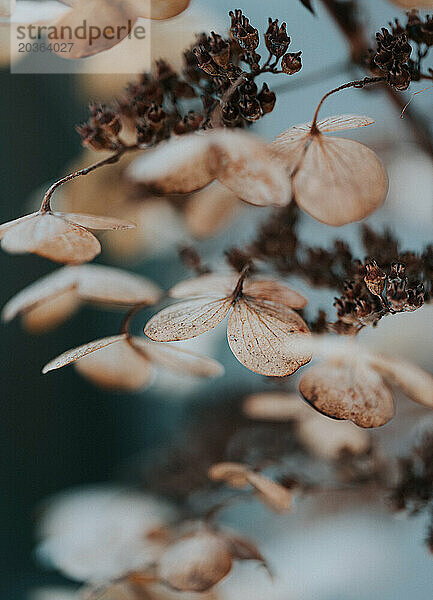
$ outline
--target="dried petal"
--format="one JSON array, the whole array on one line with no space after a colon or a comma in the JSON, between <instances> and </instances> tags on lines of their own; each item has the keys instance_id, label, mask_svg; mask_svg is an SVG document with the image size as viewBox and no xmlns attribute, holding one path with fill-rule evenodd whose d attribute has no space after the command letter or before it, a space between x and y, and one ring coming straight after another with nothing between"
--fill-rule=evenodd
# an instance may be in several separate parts
<instances>
[{"instance_id":1,"label":"dried petal","mask_svg":"<svg viewBox=\"0 0 433 600\"><path fill-rule=\"evenodd\" d=\"M183 538L168 548L163 554L159 562L158 571L161 580L172 588L179 591L205 592L222 580L230 571L232 567L232 558L226 544L222 538L210 532L200 532L189 537Z\"/></svg>"},{"instance_id":2,"label":"dried petal","mask_svg":"<svg viewBox=\"0 0 433 600\"><path fill-rule=\"evenodd\" d=\"M135 228L135 224L115 217L110 217L87 214L64 213L60 212L54 212L53 214L62 218L72 223L88 229L99 230L123 230Z\"/></svg>"},{"instance_id":3,"label":"dried petal","mask_svg":"<svg viewBox=\"0 0 433 600\"><path fill-rule=\"evenodd\" d=\"M75 362L81 358L112 344L119 342L126 339L126 334L118 335L99 339L68 351L62 354L48 363L42 370L43 374L70 364Z\"/></svg>"},{"instance_id":4,"label":"dried petal","mask_svg":"<svg viewBox=\"0 0 433 600\"><path fill-rule=\"evenodd\" d=\"M186 203L184 211L184 215L187 227L196 238L207 238L217 234L228 226L237 215L240 209L240 204L237 196L220 183L215 181L207 187L193 195Z\"/></svg>"},{"instance_id":5,"label":"dried petal","mask_svg":"<svg viewBox=\"0 0 433 600\"><path fill-rule=\"evenodd\" d=\"M371 361L371 367L378 371L382 375L392 384L399 386L410 399L429 408L433 408L433 376L421 368L412 363L399 359L382 355L374 355Z\"/></svg>"},{"instance_id":6,"label":"dried petal","mask_svg":"<svg viewBox=\"0 0 433 600\"><path fill-rule=\"evenodd\" d=\"M164 309L152 317L145 326L144 331L149 338L155 341L176 341L193 338L212 329L222 321L229 312L231 305L231 301L224 298L205 302L207 299L196 299L178 303Z\"/></svg>"},{"instance_id":7,"label":"dried petal","mask_svg":"<svg viewBox=\"0 0 433 600\"><path fill-rule=\"evenodd\" d=\"M57 262L68 263L81 263L90 261L100 252L101 248L98 240L92 234L82 227L72 224L57 216L47 213L37 213L21 220L18 224L7 224L7 230L1 241L2 248L12 254L34 253Z\"/></svg>"},{"instance_id":8,"label":"dried petal","mask_svg":"<svg viewBox=\"0 0 433 600\"><path fill-rule=\"evenodd\" d=\"M2 239L7 232L19 224L20 224L33 218L38 216L41 213L37 212L35 212L28 215L26 215L17 219L4 223L0 225L0 239Z\"/></svg>"},{"instance_id":9,"label":"dried petal","mask_svg":"<svg viewBox=\"0 0 433 600\"><path fill-rule=\"evenodd\" d=\"M320 412L335 419L349 420L363 428L378 427L388 422L394 416L394 407L392 395L380 376L374 371L363 363L349 364L337 364L330 361L311 368L301 377L299 385L300 392L307 401Z\"/></svg>"},{"instance_id":10,"label":"dried petal","mask_svg":"<svg viewBox=\"0 0 433 600\"><path fill-rule=\"evenodd\" d=\"M224 298L230 296L233 292L239 279L239 275L234 273L223 274L211 273L188 279L180 282L170 289L169 294L171 297L179 299L206 296L216 296L219 298Z\"/></svg>"},{"instance_id":11,"label":"dried petal","mask_svg":"<svg viewBox=\"0 0 433 600\"><path fill-rule=\"evenodd\" d=\"M234 488L242 488L248 485L248 476L249 469L244 466L243 464L230 462L222 462L211 466L208 471L208 475L211 480L217 482L222 481Z\"/></svg>"},{"instance_id":12,"label":"dried petal","mask_svg":"<svg viewBox=\"0 0 433 600\"><path fill-rule=\"evenodd\" d=\"M288 489L264 476L262 474L250 471L247 477L249 482L259 493L260 498L265 502L267 506L276 512L286 512L291 509L293 499L292 494Z\"/></svg>"},{"instance_id":13,"label":"dried petal","mask_svg":"<svg viewBox=\"0 0 433 600\"><path fill-rule=\"evenodd\" d=\"M166 369L188 375L206 378L217 377L223 375L224 369L222 365L217 361L210 358L201 356L195 353L181 349L174 345L166 343L151 342L143 338L133 337L131 341L134 347L148 357L151 362Z\"/></svg>"},{"instance_id":14,"label":"dried petal","mask_svg":"<svg viewBox=\"0 0 433 600\"><path fill-rule=\"evenodd\" d=\"M283 284L272 280L261 280L247 279L244 285L243 290L244 295L258 298L261 300L279 304L295 309L302 309L307 305L307 301L302 295Z\"/></svg>"},{"instance_id":15,"label":"dried petal","mask_svg":"<svg viewBox=\"0 0 433 600\"><path fill-rule=\"evenodd\" d=\"M376 122L371 117L349 114L345 114L343 115L338 115L325 118L317 122L317 127L321 133L325 133L338 131L358 128L368 126ZM312 123L307 124L311 127Z\"/></svg>"},{"instance_id":16,"label":"dried petal","mask_svg":"<svg viewBox=\"0 0 433 600\"><path fill-rule=\"evenodd\" d=\"M282 392L269 392L250 395L245 401L243 407L243 411L249 418L259 420L283 422L293 420L297 421L311 416L315 412L296 394L290 394Z\"/></svg>"},{"instance_id":17,"label":"dried petal","mask_svg":"<svg viewBox=\"0 0 433 600\"><path fill-rule=\"evenodd\" d=\"M299 315L286 306L255 302L241 298L235 305L229 320L227 333L229 346L237 359L246 367L256 373L269 376L289 376L311 359L311 355L297 349L299 339L309 334L308 327Z\"/></svg>"},{"instance_id":18,"label":"dried petal","mask_svg":"<svg viewBox=\"0 0 433 600\"><path fill-rule=\"evenodd\" d=\"M70 288L42 302L37 304L23 314L22 319L24 328L32 334L41 334L56 328L69 318L79 309L81 302L78 296L75 288Z\"/></svg>"},{"instance_id":19,"label":"dried petal","mask_svg":"<svg viewBox=\"0 0 433 600\"><path fill-rule=\"evenodd\" d=\"M403 8L411 9L412 8L433 8L433 0L391 0L393 3Z\"/></svg>"},{"instance_id":20,"label":"dried petal","mask_svg":"<svg viewBox=\"0 0 433 600\"><path fill-rule=\"evenodd\" d=\"M225 529L222 533L225 540L229 547L230 553L235 560L255 560L260 562L266 566L266 561L254 543L250 540L230 530Z\"/></svg>"},{"instance_id":21,"label":"dried petal","mask_svg":"<svg viewBox=\"0 0 433 600\"><path fill-rule=\"evenodd\" d=\"M181 13L188 8L191 0L128 0L134 7L136 14L141 17L149 19L160 20L168 19Z\"/></svg>"},{"instance_id":22,"label":"dried petal","mask_svg":"<svg viewBox=\"0 0 433 600\"><path fill-rule=\"evenodd\" d=\"M122 338L120 342L106 346L85 356L76 362L74 366L79 373L94 384L104 389L112 390L136 391L146 387L152 382L153 372L151 361L135 350L128 341Z\"/></svg>"}]
</instances>

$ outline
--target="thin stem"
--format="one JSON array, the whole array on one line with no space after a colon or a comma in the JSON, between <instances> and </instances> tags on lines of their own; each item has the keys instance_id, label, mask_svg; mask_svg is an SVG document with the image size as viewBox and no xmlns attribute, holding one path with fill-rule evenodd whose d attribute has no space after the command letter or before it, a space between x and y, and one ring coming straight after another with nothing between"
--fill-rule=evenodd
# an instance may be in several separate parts
<instances>
[{"instance_id":1,"label":"thin stem","mask_svg":"<svg viewBox=\"0 0 433 600\"><path fill-rule=\"evenodd\" d=\"M145 302L144 304L143 302L133 306L126 314L121 324L120 330L120 334L125 334L129 336L130 335L129 328L131 323L133 319L140 311L149 306L149 303Z\"/></svg>"},{"instance_id":2,"label":"thin stem","mask_svg":"<svg viewBox=\"0 0 433 600\"><path fill-rule=\"evenodd\" d=\"M49 188L44 196L40 209L42 213L50 212L51 208L51 199L55 191L60 187L66 183L81 176L85 176L99 168L108 165L117 163L123 154L127 152L139 149L139 144L129 146L123 145L112 155L94 164L70 174L57 181Z\"/></svg>"}]
</instances>

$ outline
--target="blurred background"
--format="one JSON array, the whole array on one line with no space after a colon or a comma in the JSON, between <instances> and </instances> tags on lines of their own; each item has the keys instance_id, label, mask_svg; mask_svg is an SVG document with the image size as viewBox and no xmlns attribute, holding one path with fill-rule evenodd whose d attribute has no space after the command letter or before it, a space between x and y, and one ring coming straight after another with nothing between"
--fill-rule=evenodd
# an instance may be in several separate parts
<instances>
[{"instance_id":1,"label":"blurred background","mask_svg":"<svg viewBox=\"0 0 433 600\"><path fill-rule=\"evenodd\" d=\"M192 344L224 363L228 374L215 385L188 380L181 385L175 376L161 376L151 389L139 394L125 396L98 391L69 368L42 378L41 367L60 352L96 338L115 333L123 315L85 308L59 329L41 336L29 336L16 321L2 329L1 357L2 407L0 422L1 468L1 518L0 591L4 599L23 600L34 586L62 581L55 574L44 572L34 559L34 531L39 503L49 495L71 486L124 478L139 455L153 456L159 446L175 439L198 405L205 403L209 411L234 389L240 395L266 387L261 377L249 373L235 361L225 345L223 330L212 333ZM367 500L353 513L349 502L326 518L312 518L318 506L302 506L295 517L274 517L258 509L233 510L227 518L257 538L266 537L264 551L276 555L291 595L281 592L280 599L296 598L320 600L431 600L433 588L433 562L422 543L424 520L397 521L384 506ZM87 118L88 100L109 99L120 93L124 78L100 75L11 75L7 64L0 73L1 155L1 223L25 214L44 189L78 161L85 162L74 126ZM229 9L242 8L255 26L263 30L269 16L287 21L292 50L302 50L304 68L287 86L284 77L267 81L275 87L282 86L275 111L260 122L257 132L270 139L290 125L310 120L317 102L326 91L357 76L347 65L347 44L318 1L315 17L296 0L248 0L235 5L227 0L192 0L191 8L180 17L152 28L152 50L171 59L177 49L193 41L193 32L211 29L226 31ZM397 231L405 246L416 251L432 239L433 211L432 161L414 143L411 128L380 91L365 92L350 90L332 97L324 108L323 116L341 113L367 114L377 120L374 126L352 135L376 149L390 170L391 188L387 204L370 220L378 229L386 225ZM159 238L168 222L171 246L155 252L153 243L139 242L136 256L131 252L116 253L116 234L106 234L108 250L97 261L119 264L151 277L165 289L188 274L177 258L176 245L192 238L177 214L157 214L152 225ZM384 322L372 344L406 353L432 371L431 306L400 318L399 328ZM49 262L34 256L11 256L0 253L1 305L19 290L54 268ZM224 248L247 241L258 221L265 217L266 210L238 209L236 221L215 236L197 244L208 262L217 261ZM402 11L386 0L360 0L366 30L372 35ZM337 235L349 240L356 249L356 224L335 231L304 216L302 227L318 244L327 242ZM413 98L412 106L431 126L433 113L433 90L429 90ZM311 294L313 307L332 304L332 291ZM159 34L172 43L156 47ZM306 283L296 282L298 291L307 292ZM132 49L131 60L137 60L137 49ZM138 330L147 314L137 320ZM81 210L86 206L86 198L81 197ZM76 193L85 194L85 185Z\"/></svg>"}]
</instances>

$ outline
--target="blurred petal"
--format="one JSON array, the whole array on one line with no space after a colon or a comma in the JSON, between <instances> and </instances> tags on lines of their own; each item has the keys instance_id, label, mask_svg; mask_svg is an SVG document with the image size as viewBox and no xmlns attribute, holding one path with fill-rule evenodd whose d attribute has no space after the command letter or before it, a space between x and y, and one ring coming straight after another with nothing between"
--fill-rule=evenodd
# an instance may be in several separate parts
<instances>
[{"instance_id":1,"label":"blurred petal","mask_svg":"<svg viewBox=\"0 0 433 600\"><path fill-rule=\"evenodd\" d=\"M301 420L308 417L315 412L296 394L291 394L283 392L265 392L263 393L253 394L247 397L243 405L243 411L245 415L252 419L281 422L293 420Z\"/></svg>"},{"instance_id":2,"label":"blurred petal","mask_svg":"<svg viewBox=\"0 0 433 600\"><path fill-rule=\"evenodd\" d=\"M53 214L62 218L70 222L88 229L101 230L122 230L135 228L135 224L115 217L97 216L98 215L68 213L54 212Z\"/></svg>"},{"instance_id":3,"label":"blurred petal","mask_svg":"<svg viewBox=\"0 0 433 600\"><path fill-rule=\"evenodd\" d=\"M211 273L181 281L170 289L169 294L171 297L180 299L185 298L190 298L198 296L211 296L215 295L221 298L230 296L234 291L237 283L239 279L239 275L234 273L223 274L215 273Z\"/></svg>"},{"instance_id":4,"label":"blurred petal","mask_svg":"<svg viewBox=\"0 0 433 600\"><path fill-rule=\"evenodd\" d=\"M153 376L153 371L151 363L141 354L134 349L128 341L123 340L119 343L113 344L106 346L83 357L74 365L77 371L83 376L97 386L109 390L115 390L134 391L142 389L151 383Z\"/></svg>"},{"instance_id":5,"label":"blurred petal","mask_svg":"<svg viewBox=\"0 0 433 600\"><path fill-rule=\"evenodd\" d=\"M284 305L290 308L297 309L302 309L307 305L308 301L300 294L284 284L271 280L261 280L247 279L243 288L244 295L259 298L262 300Z\"/></svg>"},{"instance_id":6,"label":"blurred petal","mask_svg":"<svg viewBox=\"0 0 433 600\"><path fill-rule=\"evenodd\" d=\"M343 115L338 115L325 118L317 122L317 127L321 133L325 133L357 128L368 126L376 122L372 118L365 116L347 114Z\"/></svg>"},{"instance_id":7,"label":"blurred petal","mask_svg":"<svg viewBox=\"0 0 433 600\"><path fill-rule=\"evenodd\" d=\"M62 354L48 363L42 370L43 374L70 364L73 363L83 357L112 344L119 342L126 339L126 334L122 334L120 335L108 337L96 340L70 350Z\"/></svg>"},{"instance_id":8,"label":"blurred petal","mask_svg":"<svg viewBox=\"0 0 433 600\"><path fill-rule=\"evenodd\" d=\"M133 337L132 344L148 357L151 362L166 369L188 375L206 378L222 376L225 368L217 361L177 347L168 343L151 342L143 338Z\"/></svg>"},{"instance_id":9,"label":"blurred petal","mask_svg":"<svg viewBox=\"0 0 433 600\"><path fill-rule=\"evenodd\" d=\"M26 330L33 334L39 334L47 332L57 327L72 316L81 306L81 302L78 296L75 288L70 288L37 304L29 310L24 313L22 317L23 324Z\"/></svg>"},{"instance_id":10,"label":"blurred petal","mask_svg":"<svg viewBox=\"0 0 433 600\"><path fill-rule=\"evenodd\" d=\"M259 493L260 498L264 501L267 506L276 512L280 513L287 512L291 509L293 500L292 494L288 489L259 473L249 471L247 477L248 481Z\"/></svg>"},{"instance_id":11,"label":"blurred petal","mask_svg":"<svg viewBox=\"0 0 433 600\"><path fill-rule=\"evenodd\" d=\"M189 198L185 204L184 213L187 227L196 238L207 238L215 235L227 227L240 211L240 205L238 197L219 182L215 181L202 190L196 193Z\"/></svg>"},{"instance_id":12,"label":"blurred petal","mask_svg":"<svg viewBox=\"0 0 433 600\"><path fill-rule=\"evenodd\" d=\"M211 466L208 471L208 477L213 481L218 482L222 481L234 488L242 488L248 485L248 476L249 469L240 463L228 462L221 462Z\"/></svg>"},{"instance_id":13,"label":"blurred petal","mask_svg":"<svg viewBox=\"0 0 433 600\"><path fill-rule=\"evenodd\" d=\"M355 365L335 364L331 362L327 362L320 365L309 368L301 378L299 385L300 392L309 403L320 412L332 418L351 421L361 427L368 428L381 426L391 420L394 415L394 405L391 393L379 375L372 369L361 363Z\"/></svg>"},{"instance_id":14,"label":"blurred petal","mask_svg":"<svg viewBox=\"0 0 433 600\"><path fill-rule=\"evenodd\" d=\"M433 8L433 0L391 0L393 3L400 7L409 9L414 8Z\"/></svg>"},{"instance_id":15,"label":"blurred petal","mask_svg":"<svg viewBox=\"0 0 433 600\"><path fill-rule=\"evenodd\" d=\"M307 325L298 314L286 307L254 302L242 299L235 304L233 312L229 319L227 335L230 348L238 360L246 367L256 373L269 376L289 376L311 359L311 355L297 349L298 340L309 333Z\"/></svg>"},{"instance_id":16,"label":"blurred petal","mask_svg":"<svg viewBox=\"0 0 433 600\"><path fill-rule=\"evenodd\" d=\"M36 212L29 214L14 220L4 223L0 225L0 239L2 239L7 232L12 228L24 222L39 216L40 212Z\"/></svg>"},{"instance_id":17,"label":"blurred petal","mask_svg":"<svg viewBox=\"0 0 433 600\"><path fill-rule=\"evenodd\" d=\"M128 0L133 6L137 15L148 19L163 20L176 16L185 10L189 5L191 0Z\"/></svg>"},{"instance_id":18,"label":"blurred petal","mask_svg":"<svg viewBox=\"0 0 433 600\"><path fill-rule=\"evenodd\" d=\"M204 298L177 303L164 309L151 318L144 328L144 333L151 339L155 341L176 341L193 338L212 329L222 321L230 310L231 305L231 301L225 298L208 301Z\"/></svg>"}]
</instances>

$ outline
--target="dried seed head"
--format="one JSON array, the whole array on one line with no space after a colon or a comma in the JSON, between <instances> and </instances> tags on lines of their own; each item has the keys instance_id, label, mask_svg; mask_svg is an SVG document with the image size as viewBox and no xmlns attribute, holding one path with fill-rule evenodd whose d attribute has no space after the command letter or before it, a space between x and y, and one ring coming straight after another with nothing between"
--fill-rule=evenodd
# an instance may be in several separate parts
<instances>
[{"instance_id":1,"label":"dried seed head","mask_svg":"<svg viewBox=\"0 0 433 600\"><path fill-rule=\"evenodd\" d=\"M269 17L269 22L268 29L264 36L267 49L274 57L281 58L285 54L291 41L291 40L286 31L286 23L278 24L278 19L273 20Z\"/></svg>"},{"instance_id":2,"label":"dried seed head","mask_svg":"<svg viewBox=\"0 0 433 600\"><path fill-rule=\"evenodd\" d=\"M301 51L294 53L287 53L283 58L281 63L281 67L284 72L289 75L295 74L301 70L302 66Z\"/></svg>"},{"instance_id":3,"label":"dried seed head","mask_svg":"<svg viewBox=\"0 0 433 600\"><path fill-rule=\"evenodd\" d=\"M234 12L230 10L229 15L231 18L231 28L230 30L233 37L238 43L241 48L248 51L254 51L259 44L259 35L258 30L251 25L248 18L244 15L240 9L236 9Z\"/></svg>"},{"instance_id":4,"label":"dried seed head","mask_svg":"<svg viewBox=\"0 0 433 600\"><path fill-rule=\"evenodd\" d=\"M386 276L385 272L380 269L377 264L375 260L371 260L370 262L365 265L366 273L364 281L368 289L373 295L377 296L381 296L385 288Z\"/></svg>"}]
</instances>

